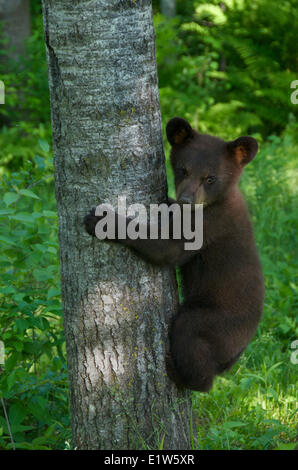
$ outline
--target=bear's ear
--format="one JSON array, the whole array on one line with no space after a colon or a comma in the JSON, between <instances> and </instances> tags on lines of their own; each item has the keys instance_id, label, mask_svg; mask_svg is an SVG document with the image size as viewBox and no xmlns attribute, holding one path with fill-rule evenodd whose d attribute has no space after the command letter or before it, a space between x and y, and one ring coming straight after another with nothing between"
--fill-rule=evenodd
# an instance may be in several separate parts
<instances>
[{"instance_id":1,"label":"bear's ear","mask_svg":"<svg viewBox=\"0 0 298 470\"><path fill-rule=\"evenodd\" d=\"M229 154L233 157L236 163L240 166L244 166L252 160L255 156L258 150L258 144L256 140L252 137L248 136L244 136L237 139L233 141L228 142L227 145Z\"/></svg>"},{"instance_id":2,"label":"bear's ear","mask_svg":"<svg viewBox=\"0 0 298 470\"><path fill-rule=\"evenodd\" d=\"M189 138L193 136L193 132L192 128L188 122L182 118L177 117L173 118L167 123L166 130L167 139L172 146L176 144L181 144L185 142Z\"/></svg>"}]
</instances>

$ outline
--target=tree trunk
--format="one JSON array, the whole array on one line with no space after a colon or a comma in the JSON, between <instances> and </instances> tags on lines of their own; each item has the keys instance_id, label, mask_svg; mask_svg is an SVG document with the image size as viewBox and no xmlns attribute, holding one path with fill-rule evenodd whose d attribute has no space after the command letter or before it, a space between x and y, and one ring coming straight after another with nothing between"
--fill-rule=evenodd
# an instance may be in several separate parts
<instances>
[{"instance_id":1,"label":"tree trunk","mask_svg":"<svg viewBox=\"0 0 298 470\"><path fill-rule=\"evenodd\" d=\"M47 50L51 99L56 195L58 208L62 293L70 388L70 400L74 446L80 449L155 449L164 440L163 449L190 449L190 403L188 393L179 393L166 375L164 358L167 345L168 325L177 307L176 281L173 271L148 264L124 247L90 238L84 231L82 221L89 209L105 201L116 206L118 195L127 196L127 204L159 202L165 198L167 188L162 141L151 0L95 0L91 2L79 2L72 0L43 0L44 25Z\"/></svg>"},{"instance_id":2,"label":"tree trunk","mask_svg":"<svg viewBox=\"0 0 298 470\"><path fill-rule=\"evenodd\" d=\"M30 35L31 31L30 6L30 0L0 0L0 22L1 20L4 36L9 39L9 41L6 53L6 57L18 58L17 56L24 53L26 41Z\"/></svg>"}]
</instances>

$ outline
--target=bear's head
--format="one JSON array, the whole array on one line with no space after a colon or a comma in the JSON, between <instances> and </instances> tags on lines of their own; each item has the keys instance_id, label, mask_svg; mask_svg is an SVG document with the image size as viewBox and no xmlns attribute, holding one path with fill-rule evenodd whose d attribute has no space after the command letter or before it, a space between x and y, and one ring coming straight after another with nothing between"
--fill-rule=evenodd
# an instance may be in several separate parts
<instances>
[{"instance_id":1,"label":"bear's head","mask_svg":"<svg viewBox=\"0 0 298 470\"><path fill-rule=\"evenodd\" d=\"M255 139L248 136L240 137L235 140L227 142L219 138L196 132L187 121L176 116L167 123L166 131L168 140L172 147L171 152L171 162L175 178L177 201L181 203L210 205L218 201L225 199L230 192L237 184L244 167L248 163L254 158L258 150L258 145Z\"/></svg>"}]
</instances>

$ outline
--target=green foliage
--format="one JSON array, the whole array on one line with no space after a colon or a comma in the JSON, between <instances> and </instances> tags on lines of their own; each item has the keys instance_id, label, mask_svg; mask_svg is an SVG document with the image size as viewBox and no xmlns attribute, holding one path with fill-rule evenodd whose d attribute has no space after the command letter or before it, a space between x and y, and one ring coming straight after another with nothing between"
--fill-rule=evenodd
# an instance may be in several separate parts
<instances>
[{"instance_id":1,"label":"green foliage","mask_svg":"<svg viewBox=\"0 0 298 470\"><path fill-rule=\"evenodd\" d=\"M0 291L0 306L1 310L0 323L1 338L5 346L6 361L4 369L0 375L0 392L8 406L8 413L12 434L17 448L28 449L50 448L62 445L67 436L68 414L65 350L61 313L58 256L57 219L53 189L52 161L48 143L40 139L39 154L25 162L24 167L17 172L12 172L8 177L4 173L2 181L0 211L0 238L2 249L0 259L1 278ZM0 438L0 448L11 448L6 420L0 416L0 427L2 431Z\"/></svg>"},{"instance_id":2,"label":"green foliage","mask_svg":"<svg viewBox=\"0 0 298 470\"><path fill-rule=\"evenodd\" d=\"M298 26L294 0L287 0L274 9L271 0L242 1L230 0L205 2L201 0L195 0L188 2L178 2L178 17L169 20L156 13L155 22L157 34L157 52L161 100L163 115L179 115L188 119L201 131L213 133L226 138L232 138L242 134L257 133L265 136L281 132L287 126L291 114L297 115L297 110L290 100L290 83L297 78L298 69L296 43L295 39Z\"/></svg>"},{"instance_id":3,"label":"green foliage","mask_svg":"<svg viewBox=\"0 0 298 470\"><path fill-rule=\"evenodd\" d=\"M58 242L57 237L57 218L54 191L52 154L49 144L51 135L48 88L41 15L38 10L38 16L33 17L33 33L28 42L27 53L19 62L0 63L0 79L5 82L6 106L0 106L0 120L3 124L0 133L1 155L0 159L1 191L0 216L0 240L2 248L0 258L1 281L0 286L0 339L4 342L6 362L0 373L0 395L5 402L15 447L19 449L38 449L65 448L65 441L69 438L68 389L60 294ZM8 449L13 447L3 409L0 402L0 448Z\"/></svg>"},{"instance_id":4,"label":"green foliage","mask_svg":"<svg viewBox=\"0 0 298 470\"><path fill-rule=\"evenodd\" d=\"M39 151L39 138L49 142L51 138L49 96L42 21L41 14L33 18L33 32L28 41L26 54L17 61L7 60L0 61L0 78L5 84L5 106L0 106L0 122L2 126L0 134L0 145L1 149L0 162L0 176L4 168L15 171L29 159L34 158ZM0 37L0 45L4 44L6 40Z\"/></svg>"},{"instance_id":5,"label":"green foliage","mask_svg":"<svg viewBox=\"0 0 298 470\"><path fill-rule=\"evenodd\" d=\"M297 365L292 365L290 343L298 337L294 313L297 309L297 258L295 239L297 227L297 174L295 167L298 148L296 116L298 108L290 103L290 81L297 78L296 42L297 16L293 12L295 0L287 0L275 7L270 0L230 0L222 1L177 0L178 17L168 21L159 14L160 1L154 0L158 69L163 123L175 115L185 117L199 130L232 139L242 134L254 133L261 145L260 153L246 169L241 184L251 211L266 282L266 298L263 318L257 333L244 355L231 371L216 379L213 390L208 395L193 393L192 424L197 423L199 449L291 449L295 448L297 400L295 386ZM32 1L33 33L28 44L27 55L18 62L5 65L0 61L0 78L6 84L6 106L0 106L0 163L1 191L0 216L1 268L0 299L0 340L4 342L6 363L0 372L0 397L4 400L15 445L18 449L44 449L69 448L70 437L65 347L61 313L57 221L54 193L49 102L45 55L40 4ZM12 448L7 421L0 401L0 449ZM167 166L170 195L174 197L173 178L167 157ZM163 448L164 435L160 433L159 448ZM194 448L196 436L192 435L191 444Z\"/></svg>"}]
</instances>

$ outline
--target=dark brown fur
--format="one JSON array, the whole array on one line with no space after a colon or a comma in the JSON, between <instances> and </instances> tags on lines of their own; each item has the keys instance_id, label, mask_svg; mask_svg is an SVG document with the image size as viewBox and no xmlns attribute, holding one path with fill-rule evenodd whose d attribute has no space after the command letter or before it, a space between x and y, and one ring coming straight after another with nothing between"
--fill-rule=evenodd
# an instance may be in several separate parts
<instances>
[{"instance_id":1,"label":"dark brown fur","mask_svg":"<svg viewBox=\"0 0 298 470\"><path fill-rule=\"evenodd\" d=\"M263 308L264 287L261 267L246 206L237 185L244 166L253 159L257 151L257 142L252 137L241 137L235 141L227 142L212 136L199 134L191 128L188 122L180 118L174 118L167 124L167 137L172 146L171 161L174 172L178 203L204 203L203 246L199 251L184 251L184 240L141 240L117 240L134 249L152 262L162 265L181 266L184 300L172 325L170 335L170 351L167 357L167 365L168 373L178 386L205 392L210 390L215 376L230 368L237 360L255 333ZM92 212L84 218L87 232L93 235L98 218Z\"/></svg>"}]
</instances>

